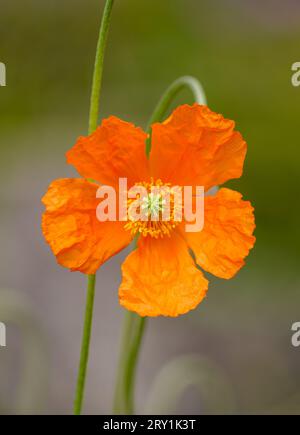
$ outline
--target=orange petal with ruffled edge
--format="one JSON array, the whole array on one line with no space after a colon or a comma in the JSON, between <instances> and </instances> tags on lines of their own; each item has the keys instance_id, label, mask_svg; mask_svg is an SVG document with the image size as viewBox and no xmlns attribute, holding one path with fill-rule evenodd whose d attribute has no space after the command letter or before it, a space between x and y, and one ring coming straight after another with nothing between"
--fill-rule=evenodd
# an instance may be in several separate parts
<instances>
[{"instance_id":1,"label":"orange petal with ruffled edge","mask_svg":"<svg viewBox=\"0 0 300 435\"><path fill-rule=\"evenodd\" d=\"M207 271L218 277L227 279L232 278L245 263L244 259L248 254L255 242L255 237L252 235L255 228L255 223L253 209L250 202L242 200L242 195L235 191L226 188L222 188L213 196L206 196L204 206L204 228L199 233L186 232L185 237L188 244L195 254L197 264Z\"/></svg>"},{"instance_id":2,"label":"orange petal with ruffled edge","mask_svg":"<svg viewBox=\"0 0 300 435\"><path fill-rule=\"evenodd\" d=\"M145 153L145 145L147 134L132 124L121 120L116 117L112 116L103 121L93 134L86 137L79 137L75 145L66 154L68 163L73 165L81 175L85 178L94 180L102 184L117 187L119 178L127 178L129 188L136 182L149 180L149 175L148 162Z\"/></svg>"},{"instance_id":3,"label":"orange petal with ruffled edge","mask_svg":"<svg viewBox=\"0 0 300 435\"><path fill-rule=\"evenodd\" d=\"M83 179L58 179L51 183L42 201L46 207L42 220L42 229L46 240L49 244L59 264L72 270L76 270L88 274L94 274L105 261L125 247L131 242L131 234L124 229L124 222L98 222L96 215L96 209L99 202L96 197L98 186Z\"/></svg>"},{"instance_id":4,"label":"orange petal with ruffled edge","mask_svg":"<svg viewBox=\"0 0 300 435\"><path fill-rule=\"evenodd\" d=\"M242 174L244 160L247 146L240 133L234 130L235 125L233 121L225 119L222 115L213 112L206 106L196 104L192 106L186 105L179 106L164 123L157 123L152 126L152 147L150 157L150 164L151 174L155 178L159 178L174 185L192 185L204 186L206 191L213 186L219 185L230 179L239 178Z\"/></svg>"},{"instance_id":5,"label":"orange petal with ruffled edge","mask_svg":"<svg viewBox=\"0 0 300 435\"><path fill-rule=\"evenodd\" d=\"M119 291L120 304L129 310L136 312L142 316L156 316L160 315L176 317L193 309L200 303L205 296L208 286L208 282L197 268L188 251L187 245L178 233L174 231L171 236L157 239L150 237L139 237L138 248L128 256L122 266L123 279Z\"/></svg>"}]
</instances>

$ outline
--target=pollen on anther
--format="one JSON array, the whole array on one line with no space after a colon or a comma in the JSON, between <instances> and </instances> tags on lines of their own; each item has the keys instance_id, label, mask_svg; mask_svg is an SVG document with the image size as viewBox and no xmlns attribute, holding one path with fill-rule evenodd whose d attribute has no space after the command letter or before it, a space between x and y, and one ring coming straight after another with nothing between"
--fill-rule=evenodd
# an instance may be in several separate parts
<instances>
[{"instance_id":1,"label":"pollen on anther","mask_svg":"<svg viewBox=\"0 0 300 435\"><path fill-rule=\"evenodd\" d=\"M144 188L145 193L142 197L139 193L134 199L127 199L127 221L124 227L126 230L130 231L133 236L138 235L145 237L149 236L154 238L158 238L166 236L170 236L174 228L178 225L179 221L174 218L179 214L176 213L178 206L176 203L174 193L170 185L165 183L160 180L159 180L149 182L144 182L136 183L136 186ZM133 206L136 213L132 213Z\"/></svg>"}]
</instances>

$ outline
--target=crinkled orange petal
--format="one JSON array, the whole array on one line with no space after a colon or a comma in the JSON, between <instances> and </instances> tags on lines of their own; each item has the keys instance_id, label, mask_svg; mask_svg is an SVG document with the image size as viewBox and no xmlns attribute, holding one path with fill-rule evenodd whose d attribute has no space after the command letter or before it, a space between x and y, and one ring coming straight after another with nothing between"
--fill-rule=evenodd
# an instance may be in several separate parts
<instances>
[{"instance_id":1,"label":"crinkled orange petal","mask_svg":"<svg viewBox=\"0 0 300 435\"><path fill-rule=\"evenodd\" d=\"M161 315L174 317L186 313L197 306L205 296L208 284L202 273L196 266L188 251L187 244L175 230L171 236L158 239L140 236L137 249L128 256L122 266L123 279L119 291L120 302L122 306L143 316L156 316Z\"/></svg>"},{"instance_id":2,"label":"crinkled orange petal","mask_svg":"<svg viewBox=\"0 0 300 435\"><path fill-rule=\"evenodd\" d=\"M75 145L66 154L68 163L73 165L84 178L95 180L102 184L116 187L118 184L118 178L127 178L129 187L136 182L149 180L149 175L148 162L145 153L145 144L147 136L141 129L136 127L132 124L121 120L116 117L112 116L103 121L92 135L85 137L79 137Z\"/></svg>"},{"instance_id":3,"label":"crinkled orange petal","mask_svg":"<svg viewBox=\"0 0 300 435\"><path fill-rule=\"evenodd\" d=\"M185 236L188 244L195 254L196 262L205 270L219 277L227 279L233 277L244 264L244 259L248 254L255 242L255 237L252 235L255 228L255 223L253 209L250 202L242 200L242 195L235 191L226 188L222 188L213 196L206 196L204 206L204 229L198 233L186 232Z\"/></svg>"},{"instance_id":4,"label":"crinkled orange petal","mask_svg":"<svg viewBox=\"0 0 300 435\"><path fill-rule=\"evenodd\" d=\"M174 185L192 185L204 186L206 190L213 186L221 184L230 179L238 178L242 175L243 165L246 153L246 144L240 133L234 130L235 125L233 121L225 119L222 115L213 112L206 106L196 104L192 106L186 105L179 106L164 123L157 123L152 126L152 147L150 157L150 165L151 173L155 178L159 178Z\"/></svg>"},{"instance_id":5,"label":"crinkled orange petal","mask_svg":"<svg viewBox=\"0 0 300 435\"><path fill-rule=\"evenodd\" d=\"M94 274L103 263L130 243L131 239L130 233L123 228L124 222L98 222L96 215L96 208L100 201L96 199L96 193L98 186L83 179L59 179L52 182L42 201L46 207L42 220L42 229L46 240L49 244L59 264L73 270L77 270L87 274Z\"/></svg>"}]
</instances>

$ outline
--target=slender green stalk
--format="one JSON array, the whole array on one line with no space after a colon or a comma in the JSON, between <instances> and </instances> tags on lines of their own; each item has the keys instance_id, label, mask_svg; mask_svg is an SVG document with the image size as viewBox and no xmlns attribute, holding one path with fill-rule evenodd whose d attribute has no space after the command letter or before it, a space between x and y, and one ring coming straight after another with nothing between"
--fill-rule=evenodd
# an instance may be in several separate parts
<instances>
[{"instance_id":1,"label":"slender green stalk","mask_svg":"<svg viewBox=\"0 0 300 435\"><path fill-rule=\"evenodd\" d=\"M134 313L128 311L125 315L120 357L118 369L118 373L115 393L113 410L115 414L134 414L134 397L135 377L138 358L146 324L146 319L139 316ZM196 78L189 76L184 76L173 82L163 95L160 100L153 113L148 124L147 131L150 135L146 145L146 153L148 158L151 150L151 127L153 123L161 121L164 117L170 105L175 97L182 89L187 88L192 91L195 102L202 104L206 104L206 99L204 91L200 83Z\"/></svg>"},{"instance_id":2,"label":"slender green stalk","mask_svg":"<svg viewBox=\"0 0 300 435\"><path fill-rule=\"evenodd\" d=\"M88 278L87 296L86 303L86 309L85 313L84 326L82 338L81 353L76 391L74 405L74 414L78 416L81 412L83 400L83 395L85 383L87 367L89 352L89 348L92 326L93 307L94 303L95 287L95 275L89 275Z\"/></svg>"},{"instance_id":3,"label":"slender green stalk","mask_svg":"<svg viewBox=\"0 0 300 435\"><path fill-rule=\"evenodd\" d=\"M125 378L126 380L125 388L127 405L128 409L128 414L132 414L134 411L134 400L135 378L135 372L141 345L145 329L146 323L146 318L135 315L130 315L130 318L132 323L132 335L131 350L128 355L128 360L126 365L127 371Z\"/></svg>"},{"instance_id":4,"label":"slender green stalk","mask_svg":"<svg viewBox=\"0 0 300 435\"><path fill-rule=\"evenodd\" d=\"M101 23L100 28L98 41L97 45L94 69L92 86L90 106L89 123L89 133L91 134L97 127L98 123L99 107L101 90L103 71L104 57L107 40L108 33L111 17L112 7L113 9L114 0L106 0Z\"/></svg>"},{"instance_id":5,"label":"slender green stalk","mask_svg":"<svg viewBox=\"0 0 300 435\"><path fill-rule=\"evenodd\" d=\"M205 93L201 84L197 79L191 76L183 76L174 81L167 89L159 101L150 118L147 128L147 130L150 134L146 147L146 153L149 157L151 146L151 126L156 122L161 121L164 117L170 105L174 99L177 95L182 89L187 88L192 92L195 102L199 104L207 104Z\"/></svg>"},{"instance_id":6,"label":"slender green stalk","mask_svg":"<svg viewBox=\"0 0 300 435\"><path fill-rule=\"evenodd\" d=\"M127 364L126 363L126 359L129 353L128 351L128 347L131 343L132 335L133 317L131 312L126 311L124 317L121 342L120 357L118 365L117 374L115 393L113 408L113 414L123 414L126 405L125 403L125 386L126 372L125 368Z\"/></svg>"},{"instance_id":7,"label":"slender green stalk","mask_svg":"<svg viewBox=\"0 0 300 435\"><path fill-rule=\"evenodd\" d=\"M121 348L121 354L119 363L113 410L114 414L134 414L134 398L135 376L137 362L146 323L146 319L141 317L134 313L127 311L125 314L124 325Z\"/></svg>"},{"instance_id":8,"label":"slender green stalk","mask_svg":"<svg viewBox=\"0 0 300 435\"><path fill-rule=\"evenodd\" d=\"M99 34L96 52L90 104L89 127L89 135L98 127L99 106L103 71L104 56L112 9L114 0L107 0L104 9ZM78 416L81 412L83 401L87 367L88 362L90 341L92 326L93 311L95 291L96 275L89 275L88 278L86 302L86 307L82 339L80 359L74 405L74 414Z\"/></svg>"}]
</instances>

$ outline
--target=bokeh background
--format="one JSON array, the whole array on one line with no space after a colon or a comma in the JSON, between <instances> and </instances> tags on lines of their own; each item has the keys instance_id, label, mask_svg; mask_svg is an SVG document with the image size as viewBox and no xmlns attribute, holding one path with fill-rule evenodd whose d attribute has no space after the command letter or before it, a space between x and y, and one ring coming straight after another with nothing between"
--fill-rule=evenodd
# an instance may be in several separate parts
<instances>
[{"instance_id":1,"label":"bokeh background","mask_svg":"<svg viewBox=\"0 0 300 435\"><path fill-rule=\"evenodd\" d=\"M231 281L212 279L207 297L197 310L177 319L157 318L149 321L138 370L137 412L206 413L300 413L300 350L291 346L291 324L300 320L299 227L299 113L300 89L291 86L291 64L300 60L300 3L295 0L242 1L238 0L116 0L107 52L100 115L114 114L144 127L161 93L178 76L190 74L199 78L205 87L210 108L236 121L249 146L244 174L241 179L227 184L242 192L256 206L257 244L247 260L247 266ZM64 155L79 135L86 134L92 69L99 23L104 2L100 0L53 0L49 2L34 0L0 0L0 61L7 65L7 87L0 88L0 204L1 210L0 241L0 319L7 325L7 348L0 348L0 408L2 413L71 413L80 346L85 294L85 277L78 273L71 273L58 266L41 234L40 221L43 208L40 200L52 179L77 175L65 162ZM123 309L118 305L117 290L120 279L120 265L126 254L122 253L106 264L98 273L94 323L85 404L85 413L110 413L118 355ZM183 91L176 103L191 102L191 96Z\"/></svg>"}]
</instances>

